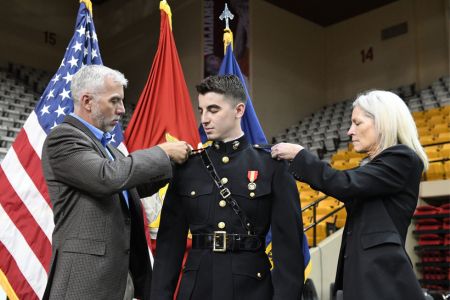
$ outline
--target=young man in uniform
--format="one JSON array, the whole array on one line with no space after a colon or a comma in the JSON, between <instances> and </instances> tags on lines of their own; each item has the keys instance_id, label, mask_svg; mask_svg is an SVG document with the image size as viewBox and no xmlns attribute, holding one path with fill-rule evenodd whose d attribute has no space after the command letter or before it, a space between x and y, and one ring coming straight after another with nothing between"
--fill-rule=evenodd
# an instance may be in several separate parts
<instances>
[{"instance_id":1,"label":"young man in uniform","mask_svg":"<svg viewBox=\"0 0 450 300\"><path fill-rule=\"evenodd\" d=\"M164 201L157 241L156 257L152 282L152 300L172 300L176 288L189 229L192 235L192 247L182 271L182 277L177 299L210 300L230 300L234 299L259 300L278 300L300 299L304 280L304 260L302 252L303 229L300 211L299 197L294 179L287 171L287 164L271 158L270 154L257 145L250 146L241 128L241 120L245 110L246 95L239 78L233 75L207 77L197 86L201 122L209 140L213 141L212 146L191 156L184 165L177 166ZM265 237L271 227L272 233L274 269L270 271L271 266L265 251Z\"/></svg>"}]
</instances>

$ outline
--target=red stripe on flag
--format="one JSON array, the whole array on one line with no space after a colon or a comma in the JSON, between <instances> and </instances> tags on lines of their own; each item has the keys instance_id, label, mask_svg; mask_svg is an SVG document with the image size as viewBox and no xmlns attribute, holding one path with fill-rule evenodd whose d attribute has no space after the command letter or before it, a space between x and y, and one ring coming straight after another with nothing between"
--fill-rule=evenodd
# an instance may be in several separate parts
<instances>
[{"instance_id":1,"label":"red stripe on flag","mask_svg":"<svg viewBox=\"0 0 450 300\"><path fill-rule=\"evenodd\" d=\"M0 202L8 215L19 231L20 231L34 253L48 273L51 256L51 244L44 232L41 229L39 225L29 211L15 191L8 180L2 168L0 168L0 185L2 188L0 195Z\"/></svg>"},{"instance_id":2,"label":"red stripe on flag","mask_svg":"<svg viewBox=\"0 0 450 300\"><path fill-rule=\"evenodd\" d=\"M39 157L31 146L27 135L25 130L21 130L12 146L16 153L20 162L31 179L50 207L52 207L49 197L46 183L45 178L42 171L41 161Z\"/></svg>"},{"instance_id":3,"label":"red stripe on flag","mask_svg":"<svg viewBox=\"0 0 450 300\"><path fill-rule=\"evenodd\" d=\"M39 299L39 298L34 291L18 267L14 259L10 253L1 242L0 244L0 257L3 259L0 259L0 267L8 279L8 280L16 295L20 295L22 299L31 299L29 300Z\"/></svg>"}]
</instances>

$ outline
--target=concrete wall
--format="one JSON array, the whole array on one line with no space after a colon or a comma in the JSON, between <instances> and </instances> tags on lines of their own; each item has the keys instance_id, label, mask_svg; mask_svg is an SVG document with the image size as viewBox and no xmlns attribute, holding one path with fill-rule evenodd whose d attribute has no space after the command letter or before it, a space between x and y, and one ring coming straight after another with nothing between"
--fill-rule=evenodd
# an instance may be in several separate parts
<instances>
[{"instance_id":1,"label":"concrete wall","mask_svg":"<svg viewBox=\"0 0 450 300\"><path fill-rule=\"evenodd\" d=\"M270 137L290 126L323 106L325 93L324 84L324 32L323 28L288 12L263 1L253 0L251 3L251 81L253 101L255 109L267 137Z\"/></svg>"},{"instance_id":2,"label":"concrete wall","mask_svg":"<svg viewBox=\"0 0 450 300\"><path fill-rule=\"evenodd\" d=\"M147 81L156 51L159 39L160 18L158 9L157 14L151 15L127 28L121 32L119 36L114 36L103 42L104 55L105 59L104 63L112 66L124 72L130 82L129 87L126 92L126 101L136 103L144 86ZM183 3L172 7L173 33L179 56L182 66L187 86L189 90L193 104L194 111L197 112L197 94L195 91L195 86L202 78L202 65L201 20L201 14L202 10L200 1L184 1Z\"/></svg>"},{"instance_id":3,"label":"concrete wall","mask_svg":"<svg viewBox=\"0 0 450 300\"><path fill-rule=\"evenodd\" d=\"M446 30L446 20L443 0L401 0L326 28L325 33L326 48L325 52L326 66L326 102L331 103L348 98L354 98L355 94L368 89L379 88L385 89L398 87L405 84L416 83L419 88L424 88L439 77L448 73L448 36ZM381 41L381 30L404 22L408 22L408 34ZM373 60L362 61L361 51L367 51L371 48L373 52Z\"/></svg>"},{"instance_id":4,"label":"concrete wall","mask_svg":"<svg viewBox=\"0 0 450 300\"><path fill-rule=\"evenodd\" d=\"M313 280L319 299L324 300L330 299L330 286L335 280L338 259L343 231L342 228L320 243L319 243L317 247L311 249L310 255L311 253L312 270L309 278Z\"/></svg>"}]
</instances>

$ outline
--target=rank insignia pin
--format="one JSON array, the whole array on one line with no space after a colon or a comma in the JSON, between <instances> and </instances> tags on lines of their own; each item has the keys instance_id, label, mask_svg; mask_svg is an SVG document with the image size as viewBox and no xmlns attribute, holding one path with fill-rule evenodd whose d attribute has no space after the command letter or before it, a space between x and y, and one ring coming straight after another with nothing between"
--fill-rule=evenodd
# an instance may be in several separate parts
<instances>
[{"instance_id":1,"label":"rank insignia pin","mask_svg":"<svg viewBox=\"0 0 450 300\"><path fill-rule=\"evenodd\" d=\"M254 191L256 188L256 184L255 182L258 176L258 171L248 171L248 177L249 181L248 188L250 191Z\"/></svg>"}]
</instances>

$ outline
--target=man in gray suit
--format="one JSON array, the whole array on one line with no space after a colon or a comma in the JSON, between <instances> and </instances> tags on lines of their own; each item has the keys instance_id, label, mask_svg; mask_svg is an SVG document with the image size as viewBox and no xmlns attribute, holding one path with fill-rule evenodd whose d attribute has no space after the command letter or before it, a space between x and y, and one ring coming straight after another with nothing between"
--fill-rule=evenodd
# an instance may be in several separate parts
<instances>
[{"instance_id":1,"label":"man in gray suit","mask_svg":"<svg viewBox=\"0 0 450 300\"><path fill-rule=\"evenodd\" d=\"M123 103L124 91L127 81L121 72L99 65L91 65L82 67L73 77L71 85L72 97L74 101L74 113L66 117L63 123L53 129L48 136L44 144L42 158L43 169L53 207L55 227L53 233L51 266L44 299L130 299L134 297L141 299L149 299L151 276L151 267L144 229L142 210L139 198L151 195L172 177L172 167L171 162L182 163L186 160L190 151L188 144L184 142L164 143L151 148L133 152L128 156L124 156L121 152L107 144L110 134L125 111Z\"/></svg>"}]
</instances>

